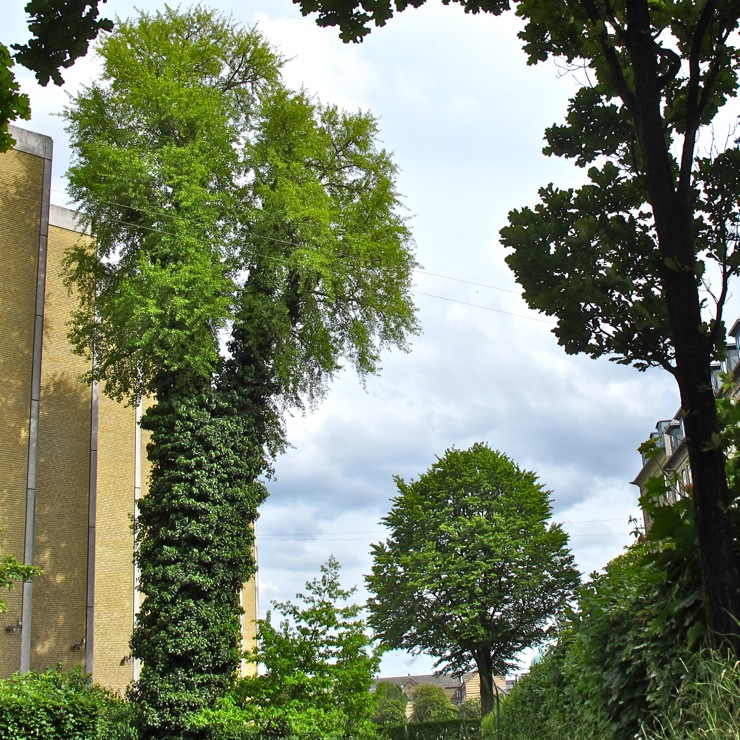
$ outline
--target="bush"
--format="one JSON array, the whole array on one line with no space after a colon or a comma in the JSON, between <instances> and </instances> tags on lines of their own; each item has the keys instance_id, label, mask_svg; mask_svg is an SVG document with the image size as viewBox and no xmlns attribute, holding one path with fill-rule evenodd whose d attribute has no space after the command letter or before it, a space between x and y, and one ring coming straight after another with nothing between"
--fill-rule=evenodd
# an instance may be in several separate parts
<instances>
[{"instance_id":1,"label":"bush","mask_svg":"<svg viewBox=\"0 0 740 740\"><path fill-rule=\"evenodd\" d=\"M113 697L109 692L93 684L91 678L80 670L66 671L56 668L42 673L16 674L0 682L0 737L4 740L24 740L32 738L43 738L47 740L133 740L136 736L131 727L131 708L123 700Z\"/></svg>"},{"instance_id":2,"label":"bush","mask_svg":"<svg viewBox=\"0 0 740 740\"><path fill-rule=\"evenodd\" d=\"M411 700L413 704L413 711L410 721L418 723L443 722L457 718L457 710L442 687L424 683L414 687L411 693Z\"/></svg>"},{"instance_id":3,"label":"bush","mask_svg":"<svg viewBox=\"0 0 740 740\"><path fill-rule=\"evenodd\" d=\"M373 723L380 725L400 725L405 723L406 715L406 705L401 699L393 699L386 697L381 697L377 702L376 709L372 719Z\"/></svg>"},{"instance_id":4,"label":"bush","mask_svg":"<svg viewBox=\"0 0 740 740\"><path fill-rule=\"evenodd\" d=\"M690 499L683 499L672 506L652 507L653 524L646 542L638 543L612 562L580 590L578 607L560 627L557 641L502 703L503 727L517 740L564 737L575 740L651 737L661 730L667 708L673 705L677 689L686 682L691 655L701 649L706 636L698 562L698 553ZM656 498L661 491L655 487L649 495ZM659 479L654 486L666 486Z\"/></svg>"},{"instance_id":5,"label":"bush","mask_svg":"<svg viewBox=\"0 0 740 740\"><path fill-rule=\"evenodd\" d=\"M474 719L480 719L482 715L480 698L474 697L465 701L459 706L458 713L458 718L463 720Z\"/></svg>"},{"instance_id":6,"label":"bush","mask_svg":"<svg viewBox=\"0 0 740 740\"><path fill-rule=\"evenodd\" d=\"M445 721L418 723L409 723L405 725L378 728L378 736L392 740L478 740L481 736L481 720L465 720L455 719Z\"/></svg>"}]
</instances>

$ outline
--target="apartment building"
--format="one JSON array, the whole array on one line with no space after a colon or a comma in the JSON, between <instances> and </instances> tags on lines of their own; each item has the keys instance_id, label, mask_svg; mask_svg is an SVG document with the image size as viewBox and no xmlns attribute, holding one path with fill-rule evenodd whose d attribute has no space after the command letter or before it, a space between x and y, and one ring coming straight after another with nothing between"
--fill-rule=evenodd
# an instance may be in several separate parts
<instances>
[{"instance_id":1,"label":"apartment building","mask_svg":"<svg viewBox=\"0 0 740 740\"><path fill-rule=\"evenodd\" d=\"M686 445L683 418L683 411L680 407L672 418L657 421L655 429L650 435L650 439L655 440L656 454L650 456L642 454L642 468L633 482L643 494L649 478L663 476L672 483L660 502L669 505L688 495L691 482L691 473ZM737 319L729 332L729 339L723 361L712 364L711 382L716 396L727 394L736 400L740 395L740 319ZM723 378L729 375L735 379L730 389L723 388ZM649 529L651 522L649 515L643 511L643 516L645 531Z\"/></svg>"}]
</instances>

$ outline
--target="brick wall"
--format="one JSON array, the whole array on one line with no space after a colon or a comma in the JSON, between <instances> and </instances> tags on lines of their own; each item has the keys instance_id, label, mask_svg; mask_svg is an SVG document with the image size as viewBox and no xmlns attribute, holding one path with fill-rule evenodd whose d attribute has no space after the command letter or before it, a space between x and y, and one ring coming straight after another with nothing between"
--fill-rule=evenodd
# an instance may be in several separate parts
<instances>
[{"instance_id":1,"label":"brick wall","mask_svg":"<svg viewBox=\"0 0 740 740\"><path fill-rule=\"evenodd\" d=\"M34 582L31 670L42 670L60 663L66 668L84 665L86 624L88 513L90 490L91 409L91 387L81 379L88 367L87 361L73 353L67 338L67 323L76 300L62 283L62 263L66 250L76 244L81 235L50 225L48 242L41 381L38 457L38 478L35 519L34 563L45 571Z\"/></svg>"},{"instance_id":2,"label":"brick wall","mask_svg":"<svg viewBox=\"0 0 740 740\"><path fill-rule=\"evenodd\" d=\"M134 599L133 534L136 415L135 407L123 407L101 393L99 401L97 508L95 567L94 667L93 676L95 681L122 693L133 677L129 641L133 627Z\"/></svg>"},{"instance_id":3,"label":"brick wall","mask_svg":"<svg viewBox=\"0 0 740 740\"><path fill-rule=\"evenodd\" d=\"M0 211L0 253L3 259L0 274L0 382L0 429L2 453L0 457L0 554L8 553L22 561L24 549L27 477L28 471L29 435L35 305L41 213L40 203L44 176L44 158L25 152L11 150L0 157L0 185L3 201ZM0 676L19 670L21 635L8 632L5 628L21 619L21 593L20 589L0 595L9 610L0 616Z\"/></svg>"}]
</instances>

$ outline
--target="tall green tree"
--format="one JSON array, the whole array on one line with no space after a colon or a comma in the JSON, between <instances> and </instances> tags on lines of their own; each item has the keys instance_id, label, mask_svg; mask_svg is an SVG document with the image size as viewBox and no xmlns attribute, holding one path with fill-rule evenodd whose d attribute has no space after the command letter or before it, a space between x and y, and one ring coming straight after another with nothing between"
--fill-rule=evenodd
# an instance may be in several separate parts
<instances>
[{"instance_id":1,"label":"tall green tree","mask_svg":"<svg viewBox=\"0 0 740 740\"><path fill-rule=\"evenodd\" d=\"M84 0L31 0L25 7L31 37L25 44L12 44L13 54L4 44L0 44L0 152L7 150L15 142L8 132L8 124L18 118L26 120L30 119L30 103L27 95L22 93L12 68L16 62L34 72L38 82L45 87L51 79L57 85L63 85L61 70L71 67L77 59L86 55L90 44L101 31L111 31L112 21L99 17L99 0L88 1Z\"/></svg>"},{"instance_id":2,"label":"tall green tree","mask_svg":"<svg viewBox=\"0 0 740 740\"><path fill-rule=\"evenodd\" d=\"M494 708L493 675L503 675L516 663L515 654L544 640L549 625L562 613L580 579L567 546L567 534L557 525L548 523L551 513L550 499L534 473L521 469L506 456L479 442L467 450L451 449L417 480L408 483L396 477L398 492L390 512L381 522L391 531L387 541L372 546L374 562L366 583L372 595L369 601L370 623L386 646L430 654L449 670L461 673L474 666L479 671L482 713L487 714Z\"/></svg>"},{"instance_id":3,"label":"tall green tree","mask_svg":"<svg viewBox=\"0 0 740 740\"><path fill-rule=\"evenodd\" d=\"M282 410L319 399L343 361L349 361L361 375L376 371L382 347L406 347L405 337L417 329L409 288L414 261L394 182L395 168L387 153L375 145L376 123L367 113L348 114L286 89L280 79L281 60L260 34L204 9L168 10L122 22L100 45L103 75L78 95L65 113L74 153L69 189L85 214L98 247L94 253L80 245L69 254L68 275L81 300L70 333L76 350L93 360L91 374L113 398L133 401L145 395L151 399L141 424L151 432L149 494L140 503L136 529L140 587L146 596L133 638L134 655L143 661L141 677L133 688L144 737L198 737L190 718L226 691L239 665L239 586L255 572L250 526L266 493L256 477L269 470L269 456L283 445Z\"/></svg>"},{"instance_id":4,"label":"tall green tree","mask_svg":"<svg viewBox=\"0 0 740 740\"><path fill-rule=\"evenodd\" d=\"M520 35L531 64L553 57L586 72L588 82L571 99L565 124L548 128L546 154L571 158L587 170L590 183L576 190L543 187L538 206L512 212L501 239L514 252L507 258L530 306L558 318L556 336L567 352L604 356L642 368L655 365L668 370L676 378L684 411L708 621L717 645L728 635L736 652L740 650L740 574L731 507L710 376L710 363L724 353L725 335L722 313L729 282L738 272L740 256L737 250L740 148L732 134L707 157L698 145L700 131L710 126L737 89L739 3L735 0L667 1L637 0L457 0L467 11L499 14L513 5L526 24ZM304 13L317 12L319 26L339 25L343 39L358 41L369 31L368 24L383 25L396 11L423 4L424 0L296 0Z\"/></svg>"}]
</instances>

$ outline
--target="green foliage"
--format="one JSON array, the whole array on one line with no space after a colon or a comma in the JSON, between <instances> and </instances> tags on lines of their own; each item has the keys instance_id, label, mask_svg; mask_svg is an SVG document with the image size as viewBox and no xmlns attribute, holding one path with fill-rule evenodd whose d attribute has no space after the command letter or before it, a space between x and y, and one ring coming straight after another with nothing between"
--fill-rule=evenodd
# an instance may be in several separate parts
<instances>
[{"instance_id":1,"label":"green foliage","mask_svg":"<svg viewBox=\"0 0 740 740\"><path fill-rule=\"evenodd\" d=\"M478 740L481 736L481 720L467 720L453 719L433 722L419 723L413 723L392 727L384 727L380 729L380 736L389 740Z\"/></svg>"},{"instance_id":2,"label":"green foliage","mask_svg":"<svg viewBox=\"0 0 740 740\"><path fill-rule=\"evenodd\" d=\"M26 44L10 44L15 51L12 57L7 46L0 44L0 152L8 150L16 142L8 132L9 123L19 118L27 121L30 117L30 107L28 95L22 93L12 68L15 61L34 72L37 80L42 86L46 86L51 78L56 85L63 85L63 79L59 70L70 67L78 58L86 55L90 44L101 30L110 31L114 25L110 20L98 18L98 0L69 2L65 0L30 0L24 8L29 17L28 26L32 36Z\"/></svg>"},{"instance_id":3,"label":"green foliage","mask_svg":"<svg viewBox=\"0 0 740 740\"><path fill-rule=\"evenodd\" d=\"M509 225L501 230L502 243L514 249L507 262L524 288L524 296L530 306L559 319L555 332L560 344L571 354L584 352L595 358L608 353L621 363L630 363L641 369L654 365L671 368L674 350L667 340L669 333L666 308L657 276L660 270L650 213L641 208L645 200L644 184L637 178L633 181L625 177L615 165L607 161L600 170L594 167L589 170L590 183L577 190L560 190L550 185L538 191L542 202L533 209L526 208L509 213Z\"/></svg>"},{"instance_id":4,"label":"green foliage","mask_svg":"<svg viewBox=\"0 0 740 740\"><path fill-rule=\"evenodd\" d=\"M411 701L413 705L413 710L411 721L416 723L441 722L456 718L457 710L442 687L431 684L420 684L411 691Z\"/></svg>"},{"instance_id":5,"label":"green foliage","mask_svg":"<svg viewBox=\"0 0 740 740\"><path fill-rule=\"evenodd\" d=\"M25 94L20 92L20 87L12 70L13 60L6 45L0 44L0 153L8 150L14 145L15 141L8 131L9 123L17 119L29 120L31 114L29 97Z\"/></svg>"},{"instance_id":6,"label":"green foliage","mask_svg":"<svg viewBox=\"0 0 740 740\"><path fill-rule=\"evenodd\" d=\"M539 205L510 212L508 226L501 230L502 243L514 250L507 258L530 306L557 318L556 337L567 352L603 356L644 369L652 364L674 370L675 326L668 320L676 272L691 271L695 288L709 274L707 262L718 265L720 302L717 318L721 318L723 292L738 266L736 247L738 181L734 164L740 153L734 144L711 158L695 155L695 135L735 93L737 51L728 40L738 23L730 4L645 4L640 16L627 3L613 14L605 4L573 3L565 14L559 3L521 2L516 12L529 21L521 36L532 63L554 55L574 64L583 61L593 76L593 84L580 88L570 101L565 123L547 128L545 154L572 159L588 171L589 183L577 189L560 190L551 184L539 190ZM678 228L690 228L685 251L678 250L677 236L668 244L668 225L662 221L669 208L655 182L657 168L667 168L671 189L691 191L690 219ZM644 49L625 31L627 19L650 28L652 42ZM662 108L661 139L648 137L645 106ZM707 331L720 346L724 338L718 325ZM652 74L660 80L656 89L647 88Z\"/></svg>"},{"instance_id":7,"label":"green foliage","mask_svg":"<svg viewBox=\"0 0 740 740\"><path fill-rule=\"evenodd\" d=\"M134 740L136 735L130 722L130 712L125 702L112 696L108 692L92 683L91 678L79 669L67 672L55 668L42 673L15 674L11 677L0 681L0 737L16 740L29 740L34 737L49 740Z\"/></svg>"},{"instance_id":8,"label":"green foliage","mask_svg":"<svg viewBox=\"0 0 740 740\"><path fill-rule=\"evenodd\" d=\"M69 276L82 300L71 324L71 339L78 352L97 359L94 378L105 381L107 392L118 399L158 392L154 378L161 369L207 378L219 364L217 333L234 319L235 263L238 178L243 175L235 142L250 134L250 111L257 105L259 92L277 81L280 61L257 31L243 30L210 11L195 9L181 14L171 9L120 23L98 48L103 62L103 77L84 90L65 113L75 157L69 172L71 194L83 208L95 238L96 252L81 244L69 255Z\"/></svg>"},{"instance_id":9,"label":"green foliage","mask_svg":"<svg viewBox=\"0 0 740 740\"><path fill-rule=\"evenodd\" d=\"M204 737L229 738L253 737L354 738L375 737L372 722L375 700L370 691L372 677L379 665L379 654L366 634L360 606L345 603L355 591L341 588L338 562L332 556L322 568L322 576L306 584L306 592L297 594L298 602L274 602L273 606L283 618L279 625L273 625L270 614L258 623L258 648L248 658L264 666L264 674L240 679L231 693L215 709L202 711L194 721L204 732Z\"/></svg>"},{"instance_id":10,"label":"green foliage","mask_svg":"<svg viewBox=\"0 0 740 740\"><path fill-rule=\"evenodd\" d=\"M394 182L395 168L387 153L376 147L377 123L366 114L348 114L286 89L280 80L281 59L256 30L243 29L214 12L198 7L182 12L170 8L123 22L99 46L104 72L75 98L65 113L74 150L69 189L88 218L96 248L80 243L67 257L68 278L81 300L70 327L75 350L92 359L90 378L104 382L105 392L120 400L152 399L141 424L152 433L150 493L140 502L136 554L145 599L132 642L134 655L143 661L141 677L132 690L143 737L201 737L206 730L194 724L196 715L226 694L239 664L239 586L254 573L251 528L266 491L256 478L269 470L269 457L283 446L282 410L318 399L345 359L362 375L376 371L382 347L406 347L405 336L418 330L408 288L415 263Z\"/></svg>"},{"instance_id":11,"label":"green foliage","mask_svg":"<svg viewBox=\"0 0 740 740\"><path fill-rule=\"evenodd\" d=\"M376 684L375 694L376 698L386 698L394 700L399 700L406 704L408 700L400 685L390 682L392 681L382 680Z\"/></svg>"},{"instance_id":12,"label":"green foliage","mask_svg":"<svg viewBox=\"0 0 740 740\"><path fill-rule=\"evenodd\" d=\"M427 652L458 673L476 665L481 676L481 698L485 714L492 709L492 674L505 674L521 650L544 640L552 620L561 615L579 580L567 543L567 536L558 525L547 523L551 513L549 496L531 472L520 469L510 459L480 443L464 451L451 449L416 481L408 483L396 477L399 493L389 514L382 520L392 533L385 543L373 545L374 565L368 578L370 623L386 646Z\"/></svg>"},{"instance_id":13,"label":"green foliage","mask_svg":"<svg viewBox=\"0 0 740 740\"><path fill-rule=\"evenodd\" d=\"M584 2L573 3L522 1L516 11L528 22L521 36L531 63L554 57L588 70L590 84L572 96L565 122L547 129L545 154L572 159L587 171L589 182L577 189L542 188L538 206L511 211L508 226L501 230L502 243L513 251L507 258L530 306L557 318L556 336L567 352L603 356L642 369L656 364L674 374L680 389L693 483L693 494L707 620L715 646L731 634L734 652L740 651L737 620L740 615L740 576L730 492L718 443L720 429L710 379L710 362L725 351L723 310L731 279L739 275L738 239L740 182L736 170L740 149L732 134L708 156L699 155L699 135L738 89L737 7L731 0L713 3Z\"/></svg>"},{"instance_id":14,"label":"green foliage","mask_svg":"<svg viewBox=\"0 0 740 740\"><path fill-rule=\"evenodd\" d=\"M527 740L538 738L571 738L575 740L618 740L601 703L594 699L588 685L584 682L575 686L571 685L572 676L564 673L564 652L553 646L539 662L532 664L530 671L502 701L499 723L505 737ZM489 715L483 721L484 737L498 740L499 736L495 715ZM583 702L574 701L579 687L583 690Z\"/></svg>"},{"instance_id":15,"label":"green foliage","mask_svg":"<svg viewBox=\"0 0 740 740\"><path fill-rule=\"evenodd\" d=\"M83 297L73 321L72 338L78 351L100 358L93 373L118 398L157 392L153 382L160 368L207 375L219 363L217 333L231 327L234 341L256 321L267 322L269 363L274 370L272 394L297 404L303 396L318 396L344 356L363 374L376 371L380 347L404 346L405 335L417 329L408 289L414 262L394 183L395 168L386 152L376 148L377 123L367 114L349 114L312 102L306 93L292 93L278 83L280 61L257 31L240 29L212 12L198 9L182 14L171 10L120 24L101 46L104 78L85 89L66 114L76 157L70 170L70 191L88 216L98 249L95 256L80 246L69 258L70 275Z\"/></svg>"},{"instance_id":16,"label":"green foliage","mask_svg":"<svg viewBox=\"0 0 740 740\"><path fill-rule=\"evenodd\" d=\"M400 699L393 699L386 697L376 697L377 703L372 720L376 725L387 726L394 726L403 724L406 719L406 702Z\"/></svg>"},{"instance_id":17,"label":"green foliage","mask_svg":"<svg viewBox=\"0 0 740 740\"><path fill-rule=\"evenodd\" d=\"M509 225L501 230L501 242L513 251L506 258L531 307L558 319L555 334L566 352L601 356L642 369L659 365L676 376L685 415L686 440L692 471L701 567L710 635L716 646L730 634L732 648L740 655L740 566L735 545L735 518L721 454L715 445L720 431L710 380L711 362L725 351L723 311L731 280L739 274L740 141L731 129L722 145L714 134L705 146L699 137L738 90L740 14L735 0L704 2L664 2L660 0L458 0L467 12L499 14L513 5L525 24L519 35L531 65L552 58L575 72L584 71L583 84L571 98L565 121L546 130L545 154L568 158L587 171L588 183L576 189L561 189L550 183L539 191L539 204L510 212ZM383 25L395 12L424 4L425 0L295 0L304 14L316 13L319 26L339 26L343 40L359 41L369 32L369 24Z\"/></svg>"},{"instance_id":18,"label":"green foliage","mask_svg":"<svg viewBox=\"0 0 740 740\"><path fill-rule=\"evenodd\" d=\"M370 31L369 25L371 21L377 26L383 26L393 16L395 11L399 12L411 7L418 7L424 4L427 0L294 0L294 4L299 4L302 14L317 13L317 25L326 27L339 26L340 36L345 42L360 42ZM482 11L498 14L509 8L510 0L443 0L445 5L455 1L463 6L466 12L475 14Z\"/></svg>"},{"instance_id":19,"label":"green foliage","mask_svg":"<svg viewBox=\"0 0 740 740\"><path fill-rule=\"evenodd\" d=\"M475 719L481 717L481 703L479 698L473 697L465 700L458 708L458 717L461 719Z\"/></svg>"},{"instance_id":20,"label":"green foliage","mask_svg":"<svg viewBox=\"0 0 740 740\"><path fill-rule=\"evenodd\" d=\"M506 725L512 728L512 737L566 736L576 738L621 738L654 731L656 718L665 716L666 707L674 703L675 690L685 682L686 662L704 644L706 634L695 531L690 500L684 499L672 506L654 506L647 495L644 501L654 521L646 541L632 546L581 589L579 604L559 633L557 641L506 698L502 707ZM651 495L666 483L657 481Z\"/></svg>"},{"instance_id":21,"label":"green foliage","mask_svg":"<svg viewBox=\"0 0 740 740\"><path fill-rule=\"evenodd\" d=\"M90 43L96 38L100 31L112 31L113 23L107 19L99 19L98 5L100 0L79 0L73 3L63 0L30 0L24 8L29 16L28 27L33 37L25 44L13 44L12 48L16 50L15 59L21 64L34 72L39 83L45 87L51 79L57 85L62 85L64 81L60 73L60 69L69 68L79 58L87 54Z\"/></svg>"},{"instance_id":22,"label":"green foliage","mask_svg":"<svg viewBox=\"0 0 740 740\"><path fill-rule=\"evenodd\" d=\"M30 580L41 573L41 569L35 566L25 565L12 556L6 554L0 561L0 590L4 589L11 590L14 588L16 583ZM0 598L0 613L6 612L6 605Z\"/></svg>"},{"instance_id":23,"label":"green foliage","mask_svg":"<svg viewBox=\"0 0 740 740\"><path fill-rule=\"evenodd\" d=\"M730 738L736 736L740 711L740 664L716 651L703 650L688 657L684 665L683 680L671 700L659 708L649 735L642 733L652 740L698 740L702 738Z\"/></svg>"},{"instance_id":24,"label":"green foliage","mask_svg":"<svg viewBox=\"0 0 740 740\"><path fill-rule=\"evenodd\" d=\"M400 725L405 723L406 719L406 707L408 699L399 686L387 681L381 681L376 684L374 695L375 703L375 708L373 718L373 722L378 725Z\"/></svg>"},{"instance_id":25,"label":"green foliage","mask_svg":"<svg viewBox=\"0 0 740 740\"><path fill-rule=\"evenodd\" d=\"M339 579L339 563L332 556L321 568L321 577L306 584L306 592L297 594L297 602L273 602L273 608L283 617L278 626L273 625L270 614L258 623L258 648L253 658L266 668L265 675L241 680L237 691L256 712L255 721L265 734L329 737L335 736L360 738L373 735L371 720L375 702L370 692L372 678L378 668L380 657L367 634L361 606L347 603L356 589L342 589Z\"/></svg>"},{"instance_id":26,"label":"green foliage","mask_svg":"<svg viewBox=\"0 0 740 740\"><path fill-rule=\"evenodd\" d=\"M142 425L153 433L148 451L152 466L149 494L140 501L136 530L141 589L147 594L138 615L132 643L133 653L143 660L141 675L129 694L138 707L141 731L159 737L190 737L190 715L211 704L230 687L239 664L240 607L238 590L255 572L251 523L255 520L257 507L266 494L262 485L255 481L265 461L251 439L248 417L237 417L225 398L204 383L176 393L165 387L163 378L159 402L146 412ZM182 380L173 376L173 386Z\"/></svg>"}]
</instances>

